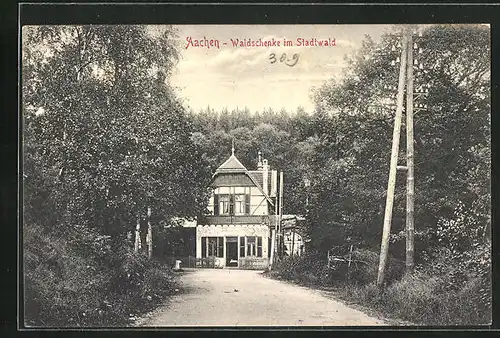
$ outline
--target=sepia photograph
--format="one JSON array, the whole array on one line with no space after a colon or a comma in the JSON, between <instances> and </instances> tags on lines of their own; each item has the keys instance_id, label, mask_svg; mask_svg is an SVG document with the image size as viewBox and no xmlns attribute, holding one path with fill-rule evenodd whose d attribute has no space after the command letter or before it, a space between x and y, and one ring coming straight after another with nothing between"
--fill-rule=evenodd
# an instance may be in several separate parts
<instances>
[{"instance_id":1,"label":"sepia photograph","mask_svg":"<svg viewBox=\"0 0 500 338\"><path fill-rule=\"evenodd\" d=\"M440 24L380 25L370 24L188 25L24 25L20 32L20 80L22 137L21 274L23 311L19 322L27 328L57 328L351 327L492 325L491 240L491 45L489 24Z\"/></svg>"}]
</instances>

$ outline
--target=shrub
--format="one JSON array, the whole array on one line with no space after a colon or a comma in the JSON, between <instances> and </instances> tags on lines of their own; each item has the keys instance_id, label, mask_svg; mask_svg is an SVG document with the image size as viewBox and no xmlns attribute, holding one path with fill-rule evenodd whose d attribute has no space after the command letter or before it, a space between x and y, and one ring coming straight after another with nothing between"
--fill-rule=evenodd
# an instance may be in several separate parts
<instances>
[{"instance_id":1,"label":"shrub","mask_svg":"<svg viewBox=\"0 0 500 338\"><path fill-rule=\"evenodd\" d=\"M266 274L272 277L288 280L292 280L307 284L320 284L322 279L326 272L326 263L317 256L313 254L306 254L301 256L284 257L281 259L276 261L271 271L267 271Z\"/></svg>"},{"instance_id":2,"label":"shrub","mask_svg":"<svg viewBox=\"0 0 500 338\"><path fill-rule=\"evenodd\" d=\"M376 309L388 315L418 324L433 325L472 325L487 324L491 322L491 295L489 269L466 269L445 255L438 255L433 258L433 264L418 265L412 273L404 273L404 262L391 258L386 269L385 279L387 283L385 289L380 289L375 285L378 269L378 253L361 249L353 252L352 258L358 263L353 263L350 269L350 280L346 280L346 264L341 264L335 269L328 269L326 264L319 255L310 254L299 257L288 257L276 263L273 270L269 274L274 277L297 281L306 284L329 286L335 286L341 297Z\"/></svg>"},{"instance_id":3,"label":"shrub","mask_svg":"<svg viewBox=\"0 0 500 338\"><path fill-rule=\"evenodd\" d=\"M368 305L372 305L379 304L383 299L383 294L373 281L372 283L365 285L361 286L343 285L341 289L341 296L350 300Z\"/></svg>"},{"instance_id":4,"label":"shrub","mask_svg":"<svg viewBox=\"0 0 500 338\"><path fill-rule=\"evenodd\" d=\"M330 268L327 273L329 277L325 279L325 283L332 285L345 283L365 285L375 282L378 274L379 254L370 250L362 249L353 250L351 258L352 260L350 267L347 262L342 262ZM400 279L404 272L404 264L402 261L389 257L388 263L386 268L385 281L388 284ZM343 258L348 259L347 255Z\"/></svg>"},{"instance_id":5,"label":"shrub","mask_svg":"<svg viewBox=\"0 0 500 338\"><path fill-rule=\"evenodd\" d=\"M169 269L140 255L135 255L130 248L119 242L114 243L93 230L76 227L63 232L54 233L45 231L42 227L30 224L24 226L23 236L24 242L24 251L25 323L29 326L48 326L52 327L69 326L103 326L122 325L127 322L130 314L145 311L171 293L174 284Z\"/></svg>"},{"instance_id":6,"label":"shrub","mask_svg":"<svg viewBox=\"0 0 500 338\"><path fill-rule=\"evenodd\" d=\"M275 277L279 277L286 280L295 280L307 284L327 286L339 285L347 282L357 284L364 285L375 282L377 278L379 257L377 253L363 249L359 249L352 252L352 263L348 270L347 264L343 263L329 269L326 261L326 257L316 253L306 253L305 255L292 257L286 257L276 262L272 270L269 274ZM404 271L404 263L390 257L385 280L390 283L401 278Z\"/></svg>"},{"instance_id":7,"label":"shrub","mask_svg":"<svg viewBox=\"0 0 500 338\"><path fill-rule=\"evenodd\" d=\"M387 311L394 312L397 308L397 315L402 318L416 323L430 325L476 325L488 323L491 319L491 309L482 305L478 298L480 294L481 283L479 279L473 279L457 287L457 289L443 292L441 285L449 283L450 273L443 276L433 276L423 272L417 272L417 273L405 275L401 280L394 283L384 292L384 297L385 303L382 307Z\"/></svg>"},{"instance_id":8,"label":"shrub","mask_svg":"<svg viewBox=\"0 0 500 338\"><path fill-rule=\"evenodd\" d=\"M470 280L458 287L456 291L443 292L441 285L449 283L449 273L438 276L431 275L427 272L417 271L413 273L406 274L399 280L394 282L385 289L378 289L374 283L363 285L345 285L341 290L341 295L345 298L376 309L388 315L407 320L416 324L431 325L471 325L488 324L491 320L491 307L483 305L480 299L481 290L484 286L480 278Z\"/></svg>"}]
</instances>

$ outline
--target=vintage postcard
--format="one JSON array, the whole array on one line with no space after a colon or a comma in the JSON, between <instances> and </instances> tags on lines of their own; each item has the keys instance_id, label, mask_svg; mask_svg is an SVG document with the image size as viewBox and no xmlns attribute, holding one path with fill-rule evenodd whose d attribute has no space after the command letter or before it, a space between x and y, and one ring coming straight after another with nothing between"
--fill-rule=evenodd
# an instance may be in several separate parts
<instances>
[{"instance_id":1,"label":"vintage postcard","mask_svg":"<svg viewBox=\"0 0 500 338\"><path fill-rule=\"evenodd\" d=\"M23 284L23 324L29 328L156 327L324 327L408 325L412 326L491 325L491 167L490 26L485 24L437 25L58 25L22 26L21 44L23 200L22 244Z\"/></svg>"}]
</instances>

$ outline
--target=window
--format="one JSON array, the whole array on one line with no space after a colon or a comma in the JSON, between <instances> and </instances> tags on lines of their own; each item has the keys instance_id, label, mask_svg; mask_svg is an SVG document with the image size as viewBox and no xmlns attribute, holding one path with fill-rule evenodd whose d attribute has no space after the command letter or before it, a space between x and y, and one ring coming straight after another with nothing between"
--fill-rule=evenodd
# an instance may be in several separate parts
<instances>
[{"instance_id":1,"label":"window","mask_svg":"<svg viewBox=\"0 0 500 338\"><path fill-rule=\"evenodd\" d=\"M206 237L202 237L202 249L201 247L202 253L202 258L206 258L207 256L207 252L206 239L207 239Z\"/></svg>"},{"instance_id":2,"label":"window","mask_svg":"<svg viewBox=\"0 0 500 338\"><path fill-rule=\"evenodd\" d=\"M219 214L222 215L229 215L230 211L230 196L228 195L219 195Z\"/></svg>"},{"instance_id":3,"label":"window","mask_svg":"<svg viewBox=\"0 0 500 338\"><path fill-rule=\"evenodd\" d=\"M256 238L254 237L248 237L246 238L247 242L247 256L256 256Z\"/></svg>"},{"instance_id":4,"label":"window","mask_svg":"<svg viewBox=\"0 0 500 338\"><path fill-rule=\"evenodd\" d=\"M223 237L202 237L202 257L218 257L222 258L224 253L223 251L223 247L224 241Z\"/></svg>"},{"instance_id":5,"label":"window","mask_svg":"<svg viewBox=\"0 0 500 338\"><path fill-rule=\"evenodd\" d=\"M207 256L217 256L217 238L208 238L207 247Z\"/></svg>"},{"instance_id":6,"label":"window","mask_svg":"<svg viewBox=\"0 0 500 338\"><path fill-rule=\"evenodd\" d=\"M236 215L240 215L245 214L246 210L245 197L245 195L235 195L235 213Z\"/></svg>"},{"instance_id":7,"label":"window","mask_svg":"<svg viewBox=\"0 0 500 338\"><path fill-rule=\"evenodd\" d=\"M218 237L218 253L217 257L224 257L224 238L222 237Z\"/></svg>"},{"instance_id":8,"label":"window","mask_svg":"<svg viewBox=\"0 0 500 338\"><path fill-rule=\"evenodd\" d=\"M246 236L248 237L240 237L240 257L250 256L255 257L262 257L262 237L250 236ZM246 248L246 253L245 251Z\"/></svg>"},{"instance_id":9,"label":"window","mask_svg":"<svg viewBox=\"0 0 500 338\"><path fill-rule=\"evenodd\" d=\"M230 194L232 195L229 195L229 213L230 215L234 215L234 195Z\"/></svg>"},{"instance_id":10,"label":"window","mask_svg":"<svg viewBox=\"0 0 500 338\"><path fill-rule=\"evenodd\" d=\"M240 237L240 257L245 257L245 237Z\"/></svg>"},{"instance_id":11,"label":"window","mask_svg":"<svg viewBox=\"0 0 500 338\"><path fill-rule=\"evenodd\" d=\"M224 190L224 194L216 193L214 195L214 215L241 215L250 214L250 187L226 187ZM238 194L234 193L238 191Z\"/></svg>"}]
</instances>

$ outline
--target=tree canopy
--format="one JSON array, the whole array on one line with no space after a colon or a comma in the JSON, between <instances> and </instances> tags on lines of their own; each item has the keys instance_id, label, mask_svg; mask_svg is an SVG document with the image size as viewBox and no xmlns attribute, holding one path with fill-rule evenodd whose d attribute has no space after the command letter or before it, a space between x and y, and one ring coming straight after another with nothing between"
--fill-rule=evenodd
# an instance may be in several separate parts
<instances>
[{"instance_id":1,"label":"tree canopy","mask_svg":"<svg viewBox=\"0 0 500 338\"><path fill-rule=\"evenodd\" d=\"M285 213L308 214L312 244L318 250L324 251L335 245L356 244L363 247L379 248L388 177L398 66L390 64L400 55L393 50L400 38L400 32L395 31L382 37L377 44L367 35L361 48L346 59L348 66L340 80L327 82L314 93L316 108L311 116L299 108L296 112L277 112L270 110L256 114L243 110L215 112L211 109L191 113L196 132L195 138L214 170L230 154L231 140L235 141L238 156L247 168L255 168L257 161L257 151L261 151L272 167L285 172ZM478 240L488 248L490 225L490 158L489 29L481 26L436 26L425 28L421 37L415 37L415 88L424 94L415 95L415 184L416 194L415 221L418 258L426 257L423 252L443 247L444 242L457 244L458 237L444 239L440 228L460 223L464 230L460 238L461 251L472 249ZM401 172L397 177L391 252L398 256L404 256L405 188L405 175ZM402 137L399 164L405 164L405 141ZM312 186L306 188L305 179L309 179ZM471 237L469 230L478 234Z\"/></svg>"},{"instance_id":2,"label":"tree canopy","mask_svg":"<svg viewBox=\"0 0 500 338\"><path fill-rule=\"evenodd\" d=\"M23 69L24 169L26 221L39 222L38 214L47 213L45 207L55 208L51 214L50 224L83 224L98 228L105 233L123 233L134 228L136 218L145 216L147 206L152 207L154 218L169 220L174 217L194 217L203 210L209 173L200 151L190 137L191 124L183 108L165 81L178 56L172 41L172 31L168 28L154 29L143 26L53 26L49 27L23 27Z\"/></svg>"}]
</instances>

